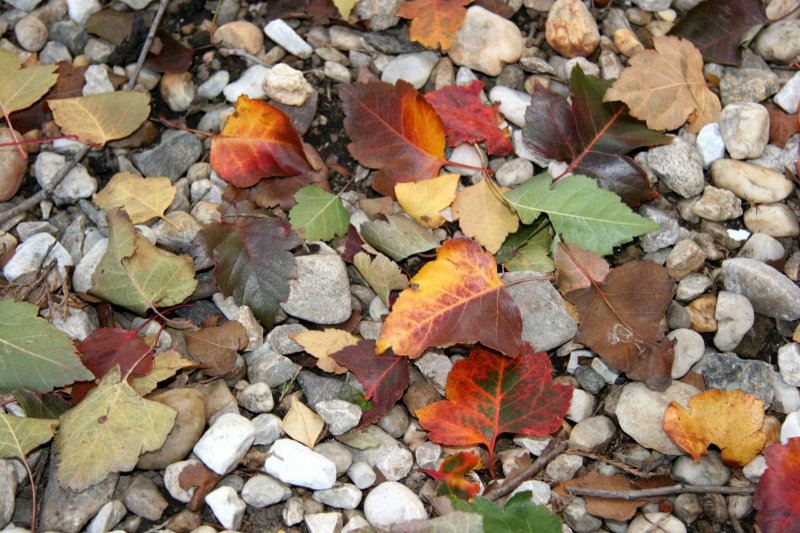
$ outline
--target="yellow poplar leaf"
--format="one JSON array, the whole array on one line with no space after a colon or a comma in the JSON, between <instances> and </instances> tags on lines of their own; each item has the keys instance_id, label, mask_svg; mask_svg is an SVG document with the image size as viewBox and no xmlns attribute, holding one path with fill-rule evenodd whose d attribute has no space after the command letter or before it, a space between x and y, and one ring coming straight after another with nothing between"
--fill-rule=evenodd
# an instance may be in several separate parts
<instances>
[{"instance_id":1,"label":"yellow poplar leaf","mask_svg":"<svg viewBox=\"0 0 800 533\"><path fill-rule=\"evenodd\" d=\"M163 217L164 212L174 200L177 189L167 177L142 177L126 172L120 172L115 174L104 188L93 197L95 204L102 209L107 211L116 207L121 207L128 213L133 224L139 224L156 217Z\"/></svg>"},{"instance_id":2,"label":"yellow poplar leaf","mask_svg":"<svg viewBox=\"0 0 800 533\"><path fill-rule=\"evenodd\" d=\"M282 426L285 433L295 440L303 444L312 449L320 437L324 428L325 424L321 417L310 409L294 396L291 396L291 405L282 422Z\"/></svg>"},{"instance_id":3,"label":"yellow poplar leaf","mask_svg":"<svg viewBox=\"0 0 800 533\"><path fill-rule=\"evenodd\" d=\"M53 113L55 121L65 135L75 135L79 142L103 146L106 142L128 136L132 133L148 118L150 111L150 98L148 93L118 91L65 99L47 100L48 104Z\"/></svg>"},{"instance_id":4,"label":"yellow poplar leaf","mask_svg":"<svg viewBox=\"0 0 800 533\"><path fill-rule=\"evenodd\" d=\"M12 416L0 413L0 459L15 457L25 457L30 451L52 439L58 425L58 420L52 419L42 419Z\"/></svg>"},{"instance_id":5,"label":"yellow poplar leaf","mask_svg":"<svg viewBox=\"0 0 800 533\"><path fill-rule=\"evenodd\" d=\"M57 79L55 72L57 65L38 65L21 69L21 62L15 54L7 50L0 49L0 105L4 110L8 114L28 107L45 95L50 88L56 83Z\"/></svg>"},{"instance_id":6,"label":"yellow poplar leaf","mask_svg":"<svg viewBox=\"0 0 800 533\"><path fill-rule=\"evenodd\" d=\"M353 259L353 264L380 298L383 303L389 308L389 295L392 290L405 290L408 286L408 279L396 263L381 253L377 253L374 259L370 258L369 254L362 252L358 252Z\"/></svg>"},{"instance_id":7,"label":"yellow poplar leaf","mask_svg":"<svg viewBox=\"0 0 800 533\"><path fill-rule=\"evenodd\" d=\"M358 2L360 0L332 0L335 6L345 21L347 21L352 10Z\"/></svg>"},{"instance_id":8,"label":"yellow poplar leaf","mask_svg":"<svg viewBox=\"0 0 800 533\"><path fill-rule=\"evenodd\" d=\"M337 374L342 374L347 372L347 368L340 366L330 355L346 347L354 345L361 339L346 331L333 328L327 328L321 331L308 331L290 335L289 337L294 340L303 347L306 352L317 358L317 367L326 372L331 372Z\"/></svg>"},{"instance_id":9,"label":"yellow poplar leaf","mask_svg":"<svg viewBox=\"0 0 800 533\"><path fill-rule=\"evenodd\" d=\"M459 226L465 235L475 238L488 251L493 254L498 251L508 235L516 231L519 225L519 219L499 196L488 182L484 179L476 184L464 189L456 196L452 207L453 217L459 220ZM500 191L505 192L506 188Z\"/></svg>"},{"instance_id":10,"label":"yellow poplar leaf","mask_svg":"<svg viewBox=\"0 0 800 533\"><path fill-rule=\"evenodd\" d=\"M133 375L130 380L130 384L137 393L143 396L151 392L156 389L158 383L172 377L180 370L184 368L195 367L197 363L185 357L175 350L169 350L157 353L154 357L152 369L145 375Z\"/></svg>"},{"instance_id":11,"label":"yellow poplar leaf","mask_svg":"<svg viewBox=\"0 0 800 533\"><path fill-rule=\"evenodd\" d=\"M453 202L460 177L458 174L444 174L439 176L414 182L400 182L395 187L395 193L398 201L404 210L421 224L429 228L438 228L446 221L439 213Z\"/></svg>"}]
</instances>

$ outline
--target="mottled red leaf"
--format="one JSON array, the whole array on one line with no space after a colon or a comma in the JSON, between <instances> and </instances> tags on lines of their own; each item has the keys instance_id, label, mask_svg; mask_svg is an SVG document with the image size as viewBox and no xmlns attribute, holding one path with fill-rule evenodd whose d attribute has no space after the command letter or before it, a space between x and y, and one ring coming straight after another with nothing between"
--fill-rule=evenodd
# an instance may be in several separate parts
<instances>
[{"instance_id":1,"label":"mottled red leaf","mask_svg":"<svg viewBox=\"0 0 800 533\"><path fill-rule=\"evenodd\" d=\"M191 499L187 506L190 511L197 511L203 507L205 503L205 496L213 490L222 477L211 470L201 463L195 463L184 467L181 471L178 480L181 487L187 491L193 487L196 487Z\"/></svg>"},{"instance_id":2,"label":"mottled red leaf","mask_svg":"<svg viewBox=\"0 0 800 533\"><path fill-rule=\"evenodd\" d=\"M534 352L529 344L523 343L520 355L512 359L479 347L474 349L467 359L457 361L448 375L445 400L434 403L416 411L420 424L429 432L428 439L441 444L461 446L485 444L492 458L496 439L503 433L521 433L533 436L543 436L558 430L569 407L572 395L572 386L552 385L551 364L546 352Z\"/></svg>"},{"instance_id":3,"label":"mottled red leaf","mask_svg":"<svg viewBox=\"0 0 800 533\"><path fill-rule=\"evenodd\" d=\"M670 34L688 39L699 49L705 61L740 66L742 61L742 55L739 47L746 34L753 27L767 22L764 6L761 0L705 0L687 12L671 29Z\"/></svg>"},{"instance_id":4,"label":"mottled red leaf","mask_svg":"<svg viewBox=\"0 0 800 533\"><path fill-rule=\"evenodd\" d=\"M438 496L455 496L462 499L468 500L476 496L480 490L480 485L478 482L465 480L464 476L477 467L480 462L480 457L469 452L460 452L446 458L440 466L438 471L426 469L420 470L438 481Z\"/></svg>"},{"instance_id":5,"label":"mottled red leaf","mask_svg":"<svg viewBox=\"0 0 800 533\"><path fill-rule=\"evenodd\" d=\"M665 390L671 382L671 369L674 356L674 342L666 339L660 323L672 298L675 283L669 276L665 268L651 261L630 261L610 270L608 263L593 252L584 250L577 246L560 244L556 260L559 289L568 301L577 307L580 318L580 332L575 340L590 347L616 369L627 374L629 378L643 381L652 390Z\"/></svg>"},{"instance_id":6,"label":"mottled red leaf","mask_svg":"<svg viewBox=\"0 0 800 533\"><path fill-rule=\"evenodd\" d=\"M800 131L800 122L798 119L798 113L788 114L783 112L771 103L764 104L768 111L769 115L769 143L777 146L783 148L790 136Z\"/></svg>"},{"instance_id":7,"label":"mottled red leaf","mask_svg":"<svg viewBox=\"0 0 800 533\"><path fill-rule=\"evenodd\" d=\"M366 391L365 398L374 404L372 408L362 413L358 428L374 423L386 414L402 396L409 383L409 363L407 358L395 356L390 349L382 354L375 354L375 340L363 340L330 355L336 362L352 371L356 376Z\"/></svg>"},{"instance_id":8,"label":"mottled red leaf","mask_svg":"<svg viewBox=\"0 0 800 533\"><path fill-rule=\"evenodd\" d=\"M345 248L341 258L348 263L353 264L355 255L363 250L362 245L364 244L356 228L352 225L348 227L347 233L345 236Z\"/></svg>"},{"instance_id":9,"label":"mottled red leaf","mask_svg":"<svg viewBox=\"0 0 800 533\"><path fill-rule=\"evenodd\" d=\"M329 170L315 149L307 143L303 143L304 150L313 169L297 176L277 177L267 180L262 180L248 190L251 201L260 207L269 208L277 206L286 211L290 210L296 203L294 196L300 189L308 185L316 185L331 193L329 182Z\"/></svg>"},{"instance_id":10,"label":"mottled red leaf","mask_svg":"<svg viewBox=\"0 0 800 533\"><path fill-rule=\"evenodd\" d=\"M193 58L194 50L188 48L183 45L166 31L162 29L157 29L157 40L161 43L157 54L149 53L145 62L145 66L161 73L179 73L187 71L192 64Z\"/></svg>"},{"instance_id":11,"label":"mottled red leaf","mask_svg":"<svg viewBox=\"0 0 800 533\"><path fill-rule=\"evenodd\" d=\"M763 454L766 459L767 469L760 478L753 497L753 507L758 511L756 519L761 531L772 533L797 533L800 522L800 436L788 440L786 444L776 443L764 449Z\"/></svg>"},{"instance_id":12,"label":"mottled red leaf","mask_svg":"<svg viewBox=\"0 0 800 533\"><path fill-rule=\"evenodd\" d=\"M463 22L466 15L465 7L473 0L407 0L397 11L397 16L412 20L409 30L410 38L429 48L436 49L438 44L442 50L447 50L451 45L455 34Z\"/></svg>"},{"instance_id":13,"label":"mottled red leaf","mask_svg":"<svg viewBox=\"0 0 800 533\"><path fill-rule=\"evenodd\" d=\"M523 138L533 151L545 157L571 163L566 171L589 176L597 179L601 186L618 194L632 208L656 196L642 168L624 154L636 148L670 142L670 137L648 129L644 123L630 116L625 105L619 102L603 102L603 96L611 83L585 74L578 66L571 72L570 85L572 96L572 106L564 98L537 84L532 95L531 105L527 110Z\"/></svg>"},{"instance_id":14,"label":"mottled red leaf","mask_svg":"<svg viewBox=\"0 0 800 533\"><path fill-rule=\"evenodd\" d=\"M441 89L428 93L425 97L442 120L451 147L466 143L475 143L486 140L488 154L504 154L509 152L513 149L507 128L500 130L499 125L504 121L498 114L498 103L490 106L484 105L480 99L479 94L484 86L483 82L474 79L468 87L456 86L447 86Z\"/></svg>"},{"instance_id":15,"label":"mottled red leaf","mask_svg":"<svg viewBox=\"0 0 800 533\"><path fill-rule=\"evenodd\" d=\"M394 197L395 183L413 181L433 177L447 162L444 158L445 136L442 120L424 97L405 81L400 80L394 85L378 81L366 83L344 84L337 86L346 116L344 122L345 130L352 140L348 147L350 154L364 166L379 169L372 187L381 194Z\"/></svg>"}]
</instances>

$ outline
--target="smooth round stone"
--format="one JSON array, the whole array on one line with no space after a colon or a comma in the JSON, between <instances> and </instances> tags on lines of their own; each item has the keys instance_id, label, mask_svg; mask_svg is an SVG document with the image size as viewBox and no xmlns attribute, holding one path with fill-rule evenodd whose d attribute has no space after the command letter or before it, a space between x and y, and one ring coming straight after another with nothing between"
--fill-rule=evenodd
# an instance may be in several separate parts
<instances>
[{"instance_id":1,"label":"smooth round stone","mask_svg":"<svg viewBox=\"0 0 800 533\"><path fill-rule=\"evenodd\" d=\"M566 418L575 422L580 422L590 417L596 404L596 400L595 397L583 390L575 388L573 390L573 394L570 406L565 416Z\"/></svg>"},{"instance_id":2,"label":"smooth round stone","mask_svg":"<svg viewBox=\"0 0 800 533\"><path fill-rule=\"evenodd\" d=\"M185 458L189 453L202 435L206 420L206 412L204 395L198 390L191 388L178 388L157 391L149 395L147 399L161 403L175 410L177 414L172 428L161 448L141 455L137 464L138 469L160 469Z\"/></svg>"},{"instance_id":3,"label":"smooth round stone","mask_svg":"<svg viewBox=\"0 0 800 533\"><path fill-rule=\"evenodd\" d=\"M507 120L520 128L524 126L526 110L531 105L531 96L526 93L512 89L502 85L497 85L489 91L488 97L490 102L498 105L498 110L503 116ZM502 173L508 173L509 169L505 169ZM501 169L510 163L506 162ZM531 166L531 176L533 175L532 164ZM502 172L498 169L498 175ZM517 161L520 159L511 161Z\"/></svg>"},{"instance_id":4,"label":"smooth round stone","mask_svg":"<svg viewBox=\"0 0 800 533\"><path fill-rule=\"evenodd\" d=\"M594 18L582 1L578 0L556 0L548 13L545 29L547 43L562 56L569 58L580 56L588 56L594 52L600 41L600 34Z\"/></svg>"},{"instance_id":5,"label":"smooth round stone","mask_svg":"<svg viewBox=\"0 0 800 533\"><path fill-rule=\"evenodd\" d=\"M336 441L329 441L318 444L314 449L315 452L327 458L335 464L337 476L347 472L353 462L352 454L346 446Z\"/></svg>"},{"instance_id":6,"label":"smooth round stone","mask_svg":"<svg viewBox=\"0 0 800 533\"><path fill-rule=\"evenodd\" d=\"M197 95L203 98L212 99L218 96L229 82L230 78L229 72L225 70L220 70L211 75L210 77L197 88Z\"/></svg>"},{"instance_id":7,"label":"smooth round stone","mask_svg":"<svg viewBox=\"0 0 800 533\"><path fill-rule=\"evenodd\" d=\"M258 508L266 507L287 500L291 495L291 489L271 476L259 474L247 480L241 491L242 500L249 505Z\"/></svg>"},{"instance_id":8,"label":"smooth round stone","mask_svg":"<svg viewBox=\"0 0 800 533\"><path fill-rule=\"evenodd\" d=\"M692 273L680 280L677 289L675 299L682 302L687 302L692 300L704 293L707 289L713 285L713 281L706 275L698 273Z\"/></svg>"},{"instance_id":9,"label":"smooth round stone","mask_svg":"<svg viewBox=\"0 0 800 533\"><path fill-rule=\"evenodd\" d=\"M713 341L716 347L722 351L733 351L752 326L755 318L752 305L746 297L732 292L720 291L717 296L717 302L715 312L715 318L717 322L717 331Z\"/></svg>"},{"instance_id":10,"label":"smooth round stone","mask_svg":"<svg viewBox=\"0 0 800 533\"><path fill-rule=\"evenodd\" d=\"M636 516L629 524L626 533L686 533L686 527L681 520L674 516L666 513L655 512L653 513L646 513Z\"/></svg>"},{"instance_id":11,"label":"smooth round stone","mask_svg":"<svg viewBox=\"0 0 800 533\"><path fill-rule=\"evenodd\" d=\"M711 175L714 182L717 186L731 191L739 197L751 203L762 204L778 202L784 199L792 192L793 186L791 182L785 178L783 174L752 163L727 159L721 159L714 162L711 167Z\"/></svg>"},{"instance_id":12,"label":"smooth round stone","mask_svg":"<svg viewBox=\"0 0 800 533\"><path fill-rule=\"evenodd\" d=\"M259 53L263 45L263 40L264 36L261 29L253 23L245 21L234 21L222 25L214 31L212 43L221 45L222 47L236 49L242 49L249 53L254 55Z\"/></svg>"},{"instance_id":13,"label":"smooth round stone","mask_svg":"<svg viewBox=\"0 0 800 533\"><path fill-rule=\"evenodd\" d=\"M764 262L781 260L785 254L785 250L782 244L777 240L771 236L764 233L754 233L741 248L736 257L741 257L753 259Z\"/></svg>"},{"instance_id":14,"label":"smooth round stone","mask_svg":"<svg viewBox=\"0 0 800 533\"><path fill-rule=\"evenodd\" d=\"M404 485L393 481L386 481L373 489L364 500L364 513L366 518L373 527L380 528L389 528L392 524L414 520L422 520L428 518L423 504L417 495Z\"/></svg>"},{"instance_id":15,"label":"smooth round stone","mask_svg":"<svg viewBox=\"0 0 800 533\"><path fill-rule=\"evenodd\" d=\"M773 237L793 237L800 234L800 227L797 216L786 204L780 203L773 203L754 206L745 211L743 219L746 228L753 233L764 233Z\"/></svg>"},{"instance_id":16,"label":"smooth round stone","mask_svg":"<svg viewBox=\"0 0 800 533\"><path fill-rule=\"evenodd\" d=\"M453 38L452 44L447 52L451 60L457 65L481 72L490 76L498 76L506 64L516 63L520 58L524 49L524 40L518 27L512 22L480 6L472 6L468 8L463 22Z\"/></svg>"},{"instance_id":17,"label":"smooth round stone","mask_svg":"<svg viewBox=\"0 0 800 533\"><path fill-rule=\"evenodd\" d=\"M39 18L34 15L28 15L17 22L14 29L15 35L21 47L29 52L37 52L43 48L47 42L48 38L48 32L47 27Z\"/></svg>"},{"instance_id":18,"label":"smooth round stone","mask_svg":"<svg viewBox=\"0 0 800 533\"><path fill-rule=\"evenodd\" d=\"M762 154L767 143L769 134L769 115L765 107L759 104L751 102L730 103L720 112L720 125L721 133L730 157L737 160L757 158Z\"/></svg>"},{"instance_id":19,"label":"smooth round stone","mask_svg":"<svg viewBox=\"0 0 800 533\"><path fill-rule=\"evenodd\" d=\"M685 375L691 368L694 364L702 358L705 348L704 340L698 332L687 328L682 328L671 331L667 335L667 339L676 341L674 348L675 355L671 373L672 379L679 379Z\"/></svg>"},{"instance_id":20,"label":"smooth round stone","mask_svg":"<svg viewBox=\"0 0 800 533\"><path fill-rule=\"evenodd\" d=\"M780 370L780 374L784 382L789 385L796 386L800 386L800 347L796 342L791 342L778 349L778 365Z\"/></svg>"},{"instance_id":21,"label":"smooth round stone","mask_svg":"<svg viewBox=\"0 0 800 533\"><path fill-rule=\"evenodd\" d=\"M616 428L612 420L605 416L594 416L582 421L574 426L570 434L569 441L571 446L579 448L591 450L601 448L610 442L616 432Z\"/></svg>"},{"instance_id":22,"label":"smooth round stone","mask_svg":"<svg viewBox=\"0 0 800 533\"><path fill-rule=\"evenodd\" d=\"M247 385L238 395L239 404L244 408L253 413L268 413L274 408L274 400L272 395L272 391L268 384L262 382L258 382Z\"/></svg>"},{"instance_id":23,"label":"smooth round stone","mask_svg":"<svg viewBox=\"0 0 800 533\"><path fill-rule=\"evenodd\" d=\"M583 457L572 454L562 453L547 465L546 470L546 474L551 478L557 481L566 481L572 479L580 468L583 466Z\"/></svg>"},{"instance_id":24,"label":"smooth round stone","mask_svg":"<svg viewBox=\"0 0 800 533\"><path fill-rule=\"evenodd\" d=\"M190 73L186 72L180 73L165 73L161 79L161 96L173 112L182 112L188 110L196 94L196 88Z\"/></svg>"},{"instance_id":25,"label":"smooth round stone","mask_svg":"<svg viewBox=\"0 0 800 533\"><path fill-rule=\"evenodd\" d=\"M515 158L504 163L496 172L496 178L499 184L504 187L511 187L522 184L533 177L533 166L531 162L525 159L519 158Z\"/></svg>"},{"instance_id":26,"label":"smooth round stone","mask_svg":"<svg viewBox=\"0 0 800 533\"><path fill-rule=\"evenodd\" d=\"M767 26L764 30L760 32L754 44L754 51L767 61L775 61L781 63L789 63L794 60L800 53L800 20L793 19L775 22Z\"/></svg>"},{"instance_id":27,"label":"smooth round stone","mask_svg":"<svg viewBox=\"0 0 800 533\"><path fill-rule=\"evenodd\" d=\"M401 438L407 429L409 424L409 418L405 409L399 405L395 405L388 413L378 420L377 425L387 433L395 438Z\"/></svg>"},{"instance_id":28,"label":"smooth round stone","mask_svg":"<svg viewBox=\"0 0 800 533\"><path fill-rule=\"evenodd\" d=\"M689 456L684 455L676 459L672 468L672 475L674 479L692 485L714 486L725 485L730 478L731 472L723 463L718 452L712 450L708 452L708 455L701 456L700 460L696 462Z\"/></svg>"},{"instance_id":29,"label":"smooth round stone","mask_svg":"<svg viewBox=\"0 0 800 533\"><path fill-rule=\"evenodd\" d=\"M396 57L389 62L384 69L381 75L381 81L394 84L401 79L411 84L417 89L421 89L425 84L430 76L431 72L439 59L438 55L434 52L430 51L418 52L420 53L403 54Z\"/></svg>"}]
</instances>

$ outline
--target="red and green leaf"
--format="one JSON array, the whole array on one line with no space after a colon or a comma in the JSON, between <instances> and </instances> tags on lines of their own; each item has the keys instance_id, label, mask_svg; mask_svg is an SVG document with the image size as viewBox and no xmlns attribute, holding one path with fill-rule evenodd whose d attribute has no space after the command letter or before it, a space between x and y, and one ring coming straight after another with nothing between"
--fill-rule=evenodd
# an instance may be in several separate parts
<instances>
[{"instance_id":1,"label":"red and green leaf","mask_svg":"<svg viewBox=\"0 0 800 533\"><path fill-rule=\"evenodd\" d=\"M465 480L464 476L479 466L480 462L480 457L469 452L460 452L446 458L442 463L438 471L426 469L420 469L438 482L438 496L455 496L464 500L468 500L476 496L480 490L480 485L478 482Z\"/></svg>"}]
</instances>

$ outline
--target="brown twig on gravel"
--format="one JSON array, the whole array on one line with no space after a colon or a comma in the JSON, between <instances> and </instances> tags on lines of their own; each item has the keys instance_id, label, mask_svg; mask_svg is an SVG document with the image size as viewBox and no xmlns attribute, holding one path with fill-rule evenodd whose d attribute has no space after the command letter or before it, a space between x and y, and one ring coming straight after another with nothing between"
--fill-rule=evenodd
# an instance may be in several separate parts
<instances>
[{"instance_id":1,"label":"brown twig on gravel","mask_svg":"<svg viewBox=\"0 0 800 533\"><path fill-rule=\"evenodd\" d=\"M713 494L746 495L751 494L755 491L754 487L707 486L701 486L677 484L671 486L648 489L634 490L609 490L566 486L563 488L571 494L578 496L587 496L614 499L620 499L628 501L636 499L671 495L684 493L705 494Z\"/></svg>"},{"instance_id":2,"label":"brown twig on gravel","mask_svg":"<svg viewBox=\"0 0 800 533\"><path fill-rule=\"evenodd\" d=\"M602 461L636 477L644 479L653 477L657 474L650 472L644 472L641 470L620 461L615 460L605 456L577 449L573 449L568 453L583 456L593 460Z\"/></svg>"},{"instance_id":3,"label":"brown twig on gravel","mask_svg":"<svg viewBox=\"0 0 800 533\"><path fill-rule=\"evenodd\" d=\"M539 458L526 468L520 469L504 480L503 484L496 487L484 494L483 497L488 500L494 501L510 493L522 483L530 478L542 470L557 456L566 450L568 446L568 441L559 441L554 444L552 440L551 442Z\"/></svg>"}]
</instances>

